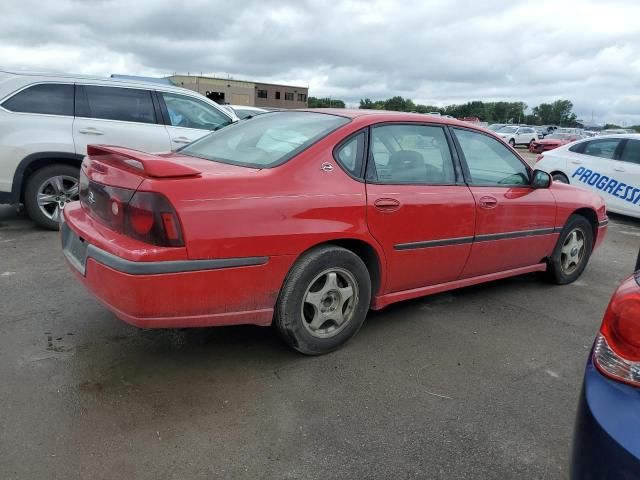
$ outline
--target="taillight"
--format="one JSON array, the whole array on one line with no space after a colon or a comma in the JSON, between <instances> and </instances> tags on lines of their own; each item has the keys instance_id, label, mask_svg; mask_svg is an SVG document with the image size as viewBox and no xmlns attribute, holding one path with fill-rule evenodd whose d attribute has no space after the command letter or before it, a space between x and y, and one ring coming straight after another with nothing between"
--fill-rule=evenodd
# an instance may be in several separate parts
<instances>
[{"instance_id":1,"label":"taillight","mask_svg":"<svg viewBox=\"0 0 640 480\"><path fill-rule=\"evenodd\" d=\"M640 286L637 279L633 276L625 281L618 289L614 295L607 309L594 349L593 357L595 365L606 375L614 379L640 387Z\"/></svg>"},{"instance_id":2,"label":"taillight","mask_svg":"<svg viewBox=\"0 0 640 480\"><path fill-rule=\"evenodd\" d=\"M80 182L80 199L82 207L92 216L114 230L141 241L160 246L185 246L181 226L177 213L169 201L162 194L154 192L144 192L104 185L88 180L85 174L81 171Z\"/></svg>"},{"instance_id":3,"label":"taillight","mask_svg":"<svg viewBox=\"0 0 640 480\"><path fill-rule=\"evenodd\" d=\"M136 191L127 207L128 218L126 234L145 242L165 246L183 246L184 244L181 226L176 212L165 196L155 192L144 192Z\"/></svg>"}]
</instances>

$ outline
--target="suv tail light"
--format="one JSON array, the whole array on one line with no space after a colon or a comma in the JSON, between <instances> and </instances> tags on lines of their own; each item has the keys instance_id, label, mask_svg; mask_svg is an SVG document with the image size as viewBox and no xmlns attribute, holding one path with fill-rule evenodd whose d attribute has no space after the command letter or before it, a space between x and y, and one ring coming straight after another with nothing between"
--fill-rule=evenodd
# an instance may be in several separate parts
<instances>
[{"instance_id":1,"label":"suv tail light","mask_svg":"<svg viewBox=\"0 0 640 480\"><path fill-rule=\"evenodd\" d=\"M593 358L595 364L602 373L616 380L640 387L640 286L635 275L623 283L615 293L607 309L594 349Z\"/></svg>"},{"instance_id":2,"label":"suv tail light","mask_svg":"<svg viewBox=\"0 0 640 480\"><path fill-rule=\"evenodd\" d=\"M89 180L82 170L80 180L80 202L84 209L93 217L113 230L146 243L161 246L185 246L181 226L177 213L166 197L159 193L138 191L124 188L104 185Z\"/></svg>"}]
</instances>

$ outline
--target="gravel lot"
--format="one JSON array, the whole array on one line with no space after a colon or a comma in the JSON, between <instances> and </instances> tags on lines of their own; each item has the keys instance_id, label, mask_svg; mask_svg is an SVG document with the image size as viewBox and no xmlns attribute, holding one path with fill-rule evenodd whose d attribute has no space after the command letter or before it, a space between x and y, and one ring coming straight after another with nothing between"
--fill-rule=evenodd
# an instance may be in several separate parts
<instances>
[{"instance_id":1,"label":"gravel lot","mask_svg":"<svg viewBox=\"0 0 640 480\"><path fill-rule=\"evenodd\" d=\"M268 328L250 327L156 331L141 331L124 324L93 300L72 278L63 262L57 234L39 230L7 206L0 211L0 479L144 478L276 478L280 479L385 478L505 479L566 478L574 416L584 363L608 300L616 285L631 272L640 242L640 222L613 216L608 237L579 281L566 287L552 286L531 275L402 303L370 315L360 333L342 351L309 359L287 349Z\"/></svg>"}]
</instances>

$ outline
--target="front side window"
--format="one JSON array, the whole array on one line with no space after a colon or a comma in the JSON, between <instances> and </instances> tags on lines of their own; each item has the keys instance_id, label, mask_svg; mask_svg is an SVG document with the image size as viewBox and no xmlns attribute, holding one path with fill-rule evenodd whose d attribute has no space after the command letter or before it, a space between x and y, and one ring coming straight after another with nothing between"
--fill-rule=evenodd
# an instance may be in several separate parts
<instances>
[{"instance_id":1,"label":"front side window","mask_svg":"<svg viewBox=\"0 0 640 480\"><path fill-rule=\"evenodd\" d=\"M521 160L512 153L510 149L499 141L486 135L462 129L454 129L455 135L460 145L469 171L471 184L481 186L504 186L529 185L529 174L528 170Z\"/></svg>"},{"instance_id":2,"label":"front side window","mask_svg":"<svg viewBox=\"0 0 640 480\"><path fill-rule=\"evenodd\" d=\"M201 101L187 96L172 93L160 92L165 103L171 126L208 130L215 130L223 127L231 123L231 119L212 106Z\"/></svg>"},{"instance_id":3,"label":"front side window","mask_svg":"<svg viewBox=\"0 0 640 480\"><path fill-rule=\"evenodd\" d=\"M179 151L183 154L214 161L255 168L269 168L285 162L334 130L349 122L349 119L341 116L310 112L299 112L283 111L260 115L246 122L240 122L206 136L188 145Z\"/></svg>"},{"instance_id":4,"label":"front side window","mask_svg":"<svg viewBox=\"0 0 640 480\"><path fill-rule=\"evenodd\" d=\"M614 159L616 150L621 140L622 139L612 138L610 139L604 139L594 140L587 142L582 153L584 154L607 159Z\"/></svg>"},{"instance_id":5,"label":"front side window","mask_svg":"<svg viewBox=\"0 0 640 480\"><path fill-rule=\"evenodd\" d=\"M84 85L84 97L80 94L77 109L77 115L82 117L143 123L156 123L156 117L152 99L151 92L147 90L127 88Z\"/></svg>"},{"instance_id":6,"label":"front side window","mask_svg":"<svg viewBox=\"0 0 640 480\"><path fill-rule=\"evenodd\" d=\"M3 107L8 110L14 112L70 116L74 116L74 86L71 84L39 84L24 89L2 103Z\"/></svg>"},{"instance_id":7,"label":"front side window","mask_svg":"<svg viewBox=\"0 0 640 480\"><path fill-rule=\"evenodd\" d=\"M375 183L396 184L422 184L427 185L450 184L455 183L455 174L451 155L443 128L434 126L401 124L379 126L372 128L370 152L373 162L370 163L375 172L368 172L367 178Z\"/></svg>"},{"instance_id":8,"label":"front side window","mask_svg":"<svg viewBox=\"0 0 640 480\"><path fill-rule=\"evenodd\" d=\"M623 152L620 159L622 161L636 164L640 164L640 141L638 140L629 139L626 144Z\"/></svg>"}]
</instances>

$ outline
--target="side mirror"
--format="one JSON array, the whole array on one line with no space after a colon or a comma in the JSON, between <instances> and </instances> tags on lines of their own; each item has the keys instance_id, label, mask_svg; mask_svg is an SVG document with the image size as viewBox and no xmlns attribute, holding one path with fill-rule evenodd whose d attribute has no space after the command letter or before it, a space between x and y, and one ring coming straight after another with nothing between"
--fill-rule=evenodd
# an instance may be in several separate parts
<instances>
[{"instance_id":1,"label":"side mirror","mask_svg":"<svg viewBox=\"0 0 640 480\"><path fill-rule=\"evenodd\" d=\"M549 188L551 181L551 176L547 172L540 170L534 170L531 179L530 186L535 189L542 189Z\"/></svg>"}]
</instances>

